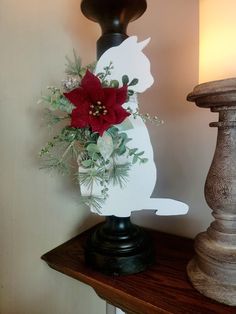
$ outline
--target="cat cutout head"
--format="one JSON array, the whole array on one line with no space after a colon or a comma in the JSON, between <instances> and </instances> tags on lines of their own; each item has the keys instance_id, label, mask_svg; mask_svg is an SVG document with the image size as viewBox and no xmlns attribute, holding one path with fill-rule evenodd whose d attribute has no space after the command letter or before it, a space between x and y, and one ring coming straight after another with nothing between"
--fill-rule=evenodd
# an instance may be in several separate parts
<instances>
[{"instance_id":1,"label":"cat cutout head","mask_svg":"<svg viewBox=\"0 0 236 314\"><path fill-rule=\"evenodd\" d=\"M108 78L108 80L114 79L118 81L122 87L122 76L125 75L129 76L130 81L135 78L138 79L138 84L132 87L132 91L133 90L138 93L142 93L152 85L154 81L153 77L150 70L150 62L142 51L147 45L150 41L150 38L138 43L137 40L137 36L132 36L123 41L119 46L110 48L101 56L96 65L95 74L97 74L104 71L104 67L108 66L112 61L113 68L111 74Z\"/></svg>"}]
</instances>

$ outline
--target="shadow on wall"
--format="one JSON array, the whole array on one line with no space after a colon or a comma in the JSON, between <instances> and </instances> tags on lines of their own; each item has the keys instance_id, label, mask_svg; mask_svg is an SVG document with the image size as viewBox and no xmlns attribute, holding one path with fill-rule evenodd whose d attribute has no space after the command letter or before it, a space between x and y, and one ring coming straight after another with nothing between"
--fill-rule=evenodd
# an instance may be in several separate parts
<instances>
[{"instance_id":1,"label":"shadow on wall","mask_svg":"<svg viewBox=\"0 0 236 314\"><path fill-rule=\"evenodd\" d=\"M66 15L65 28L66 31L71 38L74 47L82 58L85 65L96 60L96 42L100 36L101 31L99 25L88 19L83 15L81 11L80 6L81 1L73 0L69 0L67 8L68 10Z\"/></svg>"}]
</instances>

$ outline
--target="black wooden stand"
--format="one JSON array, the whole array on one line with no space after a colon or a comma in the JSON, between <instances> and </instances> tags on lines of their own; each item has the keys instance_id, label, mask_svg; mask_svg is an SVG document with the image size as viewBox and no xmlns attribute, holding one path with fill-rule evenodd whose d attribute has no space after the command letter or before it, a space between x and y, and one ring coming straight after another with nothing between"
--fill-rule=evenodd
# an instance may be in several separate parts
<instances>
[{"instance_id":1,"label":"black wooden stand","mask_svg":"<svg viewBox=\"0 0 236 314\"><path fill-rule=\"evenodd\" d=\"M131 223L130 218L122 218L111 216L106 218L106 222L96 227L94 232L91 233L86 244L85 255L86 262L95 269L109 275L121 275L138 273L146 269L153 261L153 251L150 238L143 229Z\"/></svg>"},{"instance_id":2,"label":"black wooden stand","mask_svg":"<svg viewBox=\"0 0 236 314\"><path fill-rule=\"evenodd\" d=\"M117 275L132 274L140 272L146 269L153 261L153 252L151 242L149 238L143 230L143 229L131 223L130 218L122 218L111 216L106 218L106 222L98 226L90 235L85 247L85 257L87 264L104 273L111 275ZM120 44L128 37L126 31L128 23L140 17L146 11L146 0L83 0L81 4L81 9L84 15L89 19L100 24L102 31L102 35L97 43L97 56L100 57L107 49Z\"/></svg>"},{"instance_id":3,"label":"black wooden stand","mask_svg":"<svg viewBox=\"0 0 236 314\"><path fill-rule=\"evenodd\" d=\"M81 3L81 9L83 14L89 19L100 24L102 32L102 35L97 42L97 54L98 58L108 49L114 46L120 45L122 41L128 37L126 33L128 23L137 19L145 12L147 5L145 0L83 0Z\"/></svg>"}]
</instances>

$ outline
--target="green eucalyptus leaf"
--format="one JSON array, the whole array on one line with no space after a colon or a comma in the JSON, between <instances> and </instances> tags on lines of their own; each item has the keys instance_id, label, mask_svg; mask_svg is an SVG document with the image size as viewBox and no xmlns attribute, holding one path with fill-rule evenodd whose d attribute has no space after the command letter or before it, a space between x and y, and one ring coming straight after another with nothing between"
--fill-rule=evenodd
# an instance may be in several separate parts
<instances>
[{"instance_id":1,"label":"green eucalyptus leaf","mask_svg":"<svg viewBox=\"0 0 236 314\"><path fill-rule=\"evenodd\" d=\"M99 153L99 149L97 145L97 144L92 143L90 144L86 147L86 149L88 152L93 154L94 153Z\"/></svg>"},{"instance_id":2,"label":"green eucalyptus leaf","mask_svg":"<svg viewBox=\"0 0 236 314\"><path fill-rule=\"evenodd\" d=\"M103 156L104 160L105 160L109 159L114 149L113 141L111 136L108 132L104 132L103 136L98 138L97 145L98 148L101 155Z\"/></svg>"},{"instance_id":3,"label":"green eucalyptus leaf","mask_svg":"<svg viewBox=\"0 0 236 314\"><path fill-rule=\"evenodd\" d=\"M126 152L126 148L125 145L121 145L117 150L117 154L120 156L124 154Z\"/></svg>"},{"instance_id":4,"label":"green eucalyptus leaf","mask_svg":"<svg viewBox=\"0 0 236 314\"><path fill-rule=\"evenodd\" d=\"M73 103L72 105L64 96L62 98L61 96L58 100L58 109L59 109L65 112L70 113L71 113L74 107Z\"/></svg>"},{"instance_id":5,"label":"green eucalyptus leaf","mask_svg":"<svg viewBox=\"0 0 236 314\"><path fill-rule=\"evenodd\" d=\"M133 164L137 163L138 159L138 156L136 155L134 155L132 160L132 164Z\"/></svg>"},{"instance_id":6,"label":"green eucalyptus leaf","mask_svg":"<svg viewBox=\"0 0 236 314\"><path fill-rule=\"evenodd\" d=\"M89 138L91 134L91 131L89 129L85 129L84 131L84 135Z\"/></svg>"},{"instance_id":7,"label":"green eucalyptus leaf","mask_svg":"<svg viewBox=\"0 0 236 314\"><path fill-rule=\"evenodd\" d=\"M144 164L148 162L148 158L143 158L143 160L142 158L140 162Z\"/></svg>"},{"instance_id":8,"label":"green eucalyptus leaf","mask_svg":"<svg viewBox=\"0 0 236 314\"><path fill-rule=\"evenodd\" d=\"M128 96L133 96L134 95L134 91L130 90L128 90Z\"/></svg>"},{"instance_id":9,"label":"green eucalyptus leaf","mask_svg":"<svg viewBox=\"0 0 236 314\"><path fill-rule=\"evenodd\" d=\"M134 78L129 84L129 86L133 86L138 84L139 80L136 78Z\"/></svg>"},{"instance_id":10,"label":"green eucalyptus leaf","mask_svg":"<svg viewBox=\"0 0 236 314\"><path fill-rule=\"evenodd\" d=\"M129 118L126 118L121 124L117 125L117 128L121 131L126 131L134 128L132 123L131 122Z\"/></svg>"},{"instance_id":11,"label":"green eucalyptus leaf","mask_svg":"<svg viewBox=\"0 0 236 314\"><path fill-rule=\"evenodd\" d=\"M123 75L122 77L122 81L123 85L128 85L129 81L129 79L127 75Z\"/></svg>"},{"instance_id":12,"label":"green eucalyptus leaf","mask_svg":"<svg viewBox=\"0 0 236 314\"><path fill-rule=\"evenodd\" d=\"M133 140L132 139L127 137L123 142L124 146L125 145L129 142Z\"/></svg>"},{"instance_id":13,"label":"green eucalyptus leaf","mask_svg":"<svg viewBox=\"0 0 236 314\"><path fill-rule=\"evenodd\" d=\"M125 145L133 139L128 138L128 135L125 133L120 133L119 136L119 140L123 146L124 145Z\"/></svg>"},{"instance_id":14,"label":"green eucalyptus leaf","mask_svg":"<svg viewBox=\"0 0 236 314\"><path fill-rule=\"evenodd\" d=\"M111 80L110 85L110 87L115 88L119 88L119 81L115 80Z\"/></svg>"},{"instance_id":15,"label":"green eucalyptus leaf","mask_svg":"<svg viewBox=\"0 0 236 314\"><path fill-rule=\"evenodd\" d=\"M144 151L140 151L142 152L135 154L139 157L142 156L144 153Z\"/></svg>"},{"instance_id":16,"label":"green eucalyptus leaf","mask_svg":"<svg viewBox=\"0 0 236 314\"><path fill-rule=\"evenodd\" d=\"M98 161L96 160L100 159L100 155L98 153L94 153L92 157L93 159L93 161Z\"/></svg>"},{"instance_id":17,"label":"green eucalyptus leaf","mask_svg":"<svg viewBox=\"0 0 236 314\"><path fill-rule=\"evenodd\" d=\"M98 142L97 141L98 137L98 133L91 133L90 136L91 140Z\"/></svg>"},{"instance_id":18,"label":"green eucalyptus leaf","mask_svg":"<svg viewBox=\"0 0 236 314\"><path fill-rule=\"evenodd\" d=\"M129 150L129 155L131 156L135 154L138 150L137 148L134 148Z\"/></svg>"},{"instance_id":19,"label":"green eucalyptus leaf","mask_svg":"<svg viewBox=\"0 0 236 314\"><path fill-rule=\"evenodd\" d=\"M127 139L128 137L129 136L125 133L120 133L119 135L120 139L124 140L123 141Z\"/></svg>"},{"instance_id":20,"label":"green eucalyptus leaf","mask_svg":"<svg viewBox=\"0 0 236 314\"><path fill-rule=\"evenodd\" d=\"M93 162L90 158L89 160L85 160L81 162L81 163L83 167L88 168L92 166Z\"/></svg>"},{"instance_id":21,"label":"green eucalyptus leaf","mask_svg":"<svg viewBox=\"0 0 236 314\"><path fill-rule=\"evenodd\" d=\"M113 138L117 136L119 131L120 130L116 127L112 127L108 129L107 133L109 133Z\"/></svg>"}]
</instances>

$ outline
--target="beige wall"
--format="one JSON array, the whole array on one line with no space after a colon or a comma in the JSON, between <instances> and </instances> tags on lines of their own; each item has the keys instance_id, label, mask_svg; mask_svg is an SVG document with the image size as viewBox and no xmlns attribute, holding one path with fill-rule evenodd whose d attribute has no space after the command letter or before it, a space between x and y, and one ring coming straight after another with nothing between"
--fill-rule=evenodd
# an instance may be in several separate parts
<instances>
[{"instance_id":1,"label":"beige wall","mask_svg":"<svg viewBox=\"0 0 236 314\"><path fill-rule=\"evenodd\" d=\"M99 28L81 16L78 0L33 1L1 0L0 5L1 70L0 75L0 132L1 148L0 161L1 169L0 212L0 314L105 314L105 303L97 297L90 288L50 269L39 259L42 254L95 223L98 218L90 216L86 209L78 208L77 202L78 194L76 188L67 180L56 175L50 176L38 170L37 152L47 138L47 131L42 125L42 109L35 103L47 85L58 84L63 76L64 58L75 47L86 63L95 59L95 41L99 34ZM155 152L158 169L158 185L155 195L177 198L190 203L190 213L185 217L155 218L151 213L134 215L134 220L148 226L174 233L193 236L208 225L210 220L210 213L203 198L203 185L215 144L215 130L208 129L208 122L213 119L212 114L185 102L186 95L198 81L198 0L149 0L147 13L129 28L129 34L138 34L141 40L151 35L153 41L146 51L152 60L153 72L156 78L156 85L141 98L143 110L154 114L158 112L165 121L165 125L159 129L149 127Z\"/></svg>"}]
</instances>

